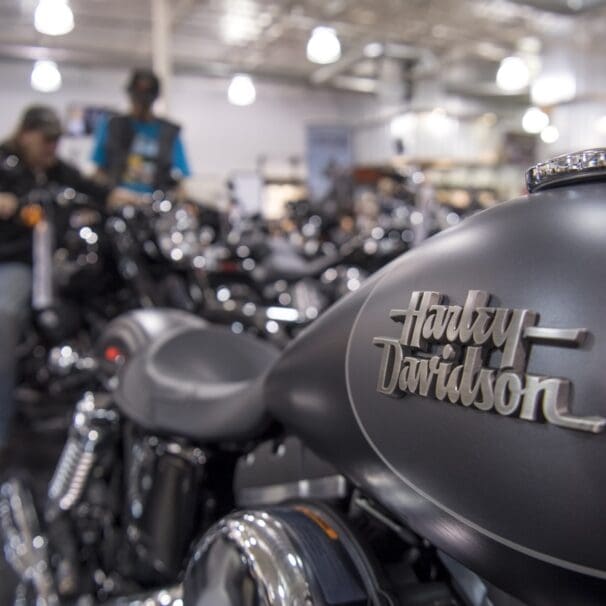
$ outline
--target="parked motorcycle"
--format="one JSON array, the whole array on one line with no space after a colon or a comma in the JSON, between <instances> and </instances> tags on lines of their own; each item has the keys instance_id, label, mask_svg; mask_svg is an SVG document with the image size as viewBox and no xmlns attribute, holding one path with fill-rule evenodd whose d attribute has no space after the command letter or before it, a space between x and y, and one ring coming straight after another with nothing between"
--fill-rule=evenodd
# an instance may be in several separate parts
<instances>
[{"instance_id":1,"label":"parked motorcycle","mask_svg":"<svg viewBox=\"0 0 606 606\"><path fill-rule=\"evenodd\" d=\"M199 307L201 294L198 289L192 288L193 283L191 278L194 265L193 260L200 257L206 246L214 240L216 231L209 225L201 225L199 213L196 207L188 203L179 203L158 191L154 196L137 206L127 205L115 211L107 222L106 227L117 261L118 271L123 281L128 284L136 303L133 307L167 306L195 312Z\"/></svg>"},{"instance_id":2,"label":"parked motorcycle","mask_svg":"<svg viewBox=\"0 0 606 606\"><path fill-rule=\"evenodd\" d=\"M42 189L30 192L21 202L20 218L33 231L32 272L32 320L18 350L18 379L17 396L21 403L20 410L30 415L33 424L49 413L50 403L62 395L63 404L74 399L92 379L95 363L89 354L109 319L128 309L113 262L103 235L103 212L100 205L71 189L49 185Z\"/></svg>"},{"instance_id":3,"label":"parked motorcycle","mask_svg":"<svg viewBox=\"0 0 606 606\"><path fill-rule=\"evenodd\" d=\"M241 221L224 232L219 221L207 222L194 207L177 203L159 193L146 204L121 208L108 222L108 231L115 250L121 277L131 288L140 307L164 306L191 311L213 322L228 325L237 333L245 331L283 346L340 297L356 289L369 274L408 248L410 232L400 218L379 217L382 227L335 241L331 240L319 215L312 213L296 232L271 236L262 217L252 217Z\"/></svg>"},{"instance_id":4,"label":"parked motorcycle","mask_svg":"<svg viewBox=\"0 0 606 606\"><path fill-rule=\"evenodd\" d=\"M332 303L346 292L358 287L366 272L348 264L348 251L334 247L329 251L308 259L284 237L270 237L262 231L262 225L257 225L254 229L229 234L224 242L217 242L207 248L193 260L195 280L203 294L199 314L213 322L230 325L235 332L247 331L270 340L279 345L285 345L298 332L316 318Z\"/></svg>"},{"instance_id":5,"label":"parked motorcycle","mask_svg":"<svg viewBox=\"0 0 606 606\"><path fill-rule=\"evenodd\" d=\"M41 604L115 600L115 604L256 605L418 605L605 604L604 546L606 531L601 515L606 499L600 470L606 417L602 362L606 352L601 305L604 294L606 150L590 150L538 165L528 173L529 195L478 214L395 260L326 312L281 354L263 341L213 326L182 312L145 310L118 318L100 342L101 384L79 404L40 519L23 484L14 479L1 487L0 512L6 555L23 580L19 596Z\"/></svg>"}]
</instances>

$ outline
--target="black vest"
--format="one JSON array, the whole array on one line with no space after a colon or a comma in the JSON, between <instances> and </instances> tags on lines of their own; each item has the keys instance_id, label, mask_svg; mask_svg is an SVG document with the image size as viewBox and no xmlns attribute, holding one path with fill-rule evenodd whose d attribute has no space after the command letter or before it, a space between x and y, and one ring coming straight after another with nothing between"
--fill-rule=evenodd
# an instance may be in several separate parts
<instances>
[{"instance_id":1,"label":"black vest","mask_svg":"<svg viewBox=\"0 0 606 606\"><path fill-rule=\"evenodd\" d=\"M109 118L106 145L106 165L104 169L108 176L112 187L118 186L122 180L127 164L127 160L135 134L132 118L126 114ZM154 118L155 122L159 123L159 145L153 187L163 191L167 191L175 186L176 180L172 173L173 163L173 149L174 143L180 131L180 127L174 123L158 118Z\"/></svg>"}]
</instances>

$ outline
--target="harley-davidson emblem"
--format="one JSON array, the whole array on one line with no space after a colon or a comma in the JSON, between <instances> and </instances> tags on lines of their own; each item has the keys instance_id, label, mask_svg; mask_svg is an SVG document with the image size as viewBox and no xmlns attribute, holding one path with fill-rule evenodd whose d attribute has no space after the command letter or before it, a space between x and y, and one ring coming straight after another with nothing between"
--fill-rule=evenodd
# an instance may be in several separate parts
<instances>
[{"instance_id":1,"label":"harley-davidson emblem","mask_svg":"<svg viewBox=\"0 0 606 606\"><path fill-rule=\"evenodd\" d=\"M437 292L413 292L408 309L391 311L390 318L403 324L400 338L377 337L372 342L383 349L377 389L382 394L399 397L409 394L415 394L496 413L505 416L515 416L528 421L544 420L552 424L572 429L598 433L606 429L606 417L574 417L569 410L570 383L567 379L526 374L527 358L531 344L538 343L578 347L584 340L588 332L583 329L554 329L535 326L539 316L531 310L489 307L490 294L482 291L469 291L463 307L443 304L444 296ZM494 368L489 366L493 354L500 357Z\"/></svg>"}]
</instances>

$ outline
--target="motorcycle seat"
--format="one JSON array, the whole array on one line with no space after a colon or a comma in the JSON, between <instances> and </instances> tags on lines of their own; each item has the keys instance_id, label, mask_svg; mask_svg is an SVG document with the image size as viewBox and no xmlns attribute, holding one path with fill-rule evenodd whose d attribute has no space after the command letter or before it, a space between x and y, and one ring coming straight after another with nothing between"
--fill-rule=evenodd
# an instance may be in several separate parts
<instances>
[{"instance_id":1,"label":"motorcycle seat","mask_svg":"<svg viewBox=\"0 0 606 606\"><path fill-rule=\"evenodd\" d=\"M266 343L246 335L237 335L224 328L205 324L195 327L181 325L160 335L127 362L122 370L115 396L117 404L125 415L147 430L158 433L188 437L202 442L213 443L251 436L265 425L266 414L262 389L263 376L278 356L278 351Z\"/></svg>"},{"instance_id":2,"label":"motorcycle seat","mask_svg":"<svg viewBox=\"0 0 606 606\"><path fill-rule=\"evenodd\" d=\"M124 313L113 320L105 327L96 347L99 356L103 359L107 348L116 348L127 359L149 345L155 340L176 329L196 328L206 326L206 321L190 313L181 310L162 308L148 308L135 310Z\"/></svg>"}]
</instances>

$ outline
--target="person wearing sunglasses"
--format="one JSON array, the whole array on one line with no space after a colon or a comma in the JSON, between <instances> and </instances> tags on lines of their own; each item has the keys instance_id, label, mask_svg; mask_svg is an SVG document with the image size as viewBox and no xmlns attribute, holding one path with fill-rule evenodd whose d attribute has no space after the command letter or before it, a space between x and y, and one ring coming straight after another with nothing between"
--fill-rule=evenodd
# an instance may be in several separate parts
<instances>
[{"instance_id":1,"label":"person wearing sunglasses","mask_svg":"<svg viewBox=\"0 0 606 606\"><path fill-rule=\"evenodd\" d=\"M92 161L97 166L96 179L124 194L120 197L116 192L116 197L128 203L133 203L126 194L130 192L144 201L156 190L184 195L183 180L191 175L180 133L180 126L154 114L154 105L161 92L160 80L153 71L146 69L136 69L131 75L126 89L130 103L129 113L114 116L100 123L93 148Z\"/></svg>"}]
</instances>

